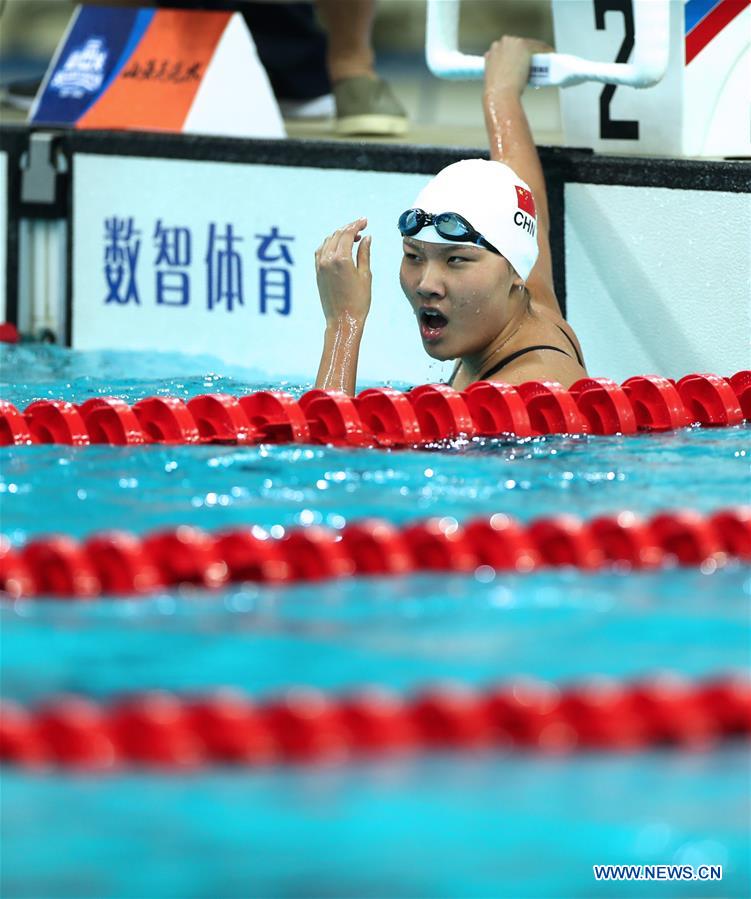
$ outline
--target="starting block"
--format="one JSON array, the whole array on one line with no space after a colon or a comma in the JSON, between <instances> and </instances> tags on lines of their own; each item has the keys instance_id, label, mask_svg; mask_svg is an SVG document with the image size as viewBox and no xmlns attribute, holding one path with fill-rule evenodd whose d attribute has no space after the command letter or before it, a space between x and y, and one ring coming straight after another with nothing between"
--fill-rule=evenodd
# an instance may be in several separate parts
<instances>
[{"instance_id":1,"label":"starting block","mask_svg":"<svg viewBox=\"0 0 751 899\"><path fill-rule=\"evenodd\" d=\"M565 144L610 153L724 157L751 156L751 106L747 92L751 79L751 0L552 0L556 54L534 54L530 82L535 87L555 85L568 88L560 92ZM485 59L458 51L459 0L428 0L426 55L429 68L441 78L482 78Z\"/></svg>"}]
</instances>

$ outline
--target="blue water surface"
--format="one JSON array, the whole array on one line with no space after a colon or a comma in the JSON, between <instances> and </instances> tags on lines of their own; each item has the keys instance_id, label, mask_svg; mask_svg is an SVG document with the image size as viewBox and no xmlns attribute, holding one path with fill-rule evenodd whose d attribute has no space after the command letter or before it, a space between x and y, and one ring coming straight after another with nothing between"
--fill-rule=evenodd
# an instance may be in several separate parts
<instances>
[{"instance_id":1,"label":"blue water surface","mask_svg":"<svg viewBox=\"0 0 751 899\"><path fill-rule=\"evenodd\" d=\"M727 748L711 753L644 753L634 756L581 755L567 759L471 754L383 760L346 765L247 771L216 770L199 776L135 774L101 777L34 777L14 772L4 782L4 855L15 862L3 868L4 897L86 896L244 899L248 897L446 897L648 897L744 897L749 894L748 809L739 786L748 782L748 761L745 749ZM722 864L723 882L595 883L592 864Z\"/></svg>"},{"instance_id":2,"label":"blue water surface","mask_svg":"<svg viewBox=\"0 0 751 899\"><path fill-rule=\"evenodd\" d=\"M481 686L521 674L561 683L599 676L631 679L669 669L687 677L701 677L745 668L751 658L748 623L751 583L747 567L734 565L707 575L695 570L628 575L543 572L522 576L500 576L488 583L471 576L418 576L401 579L358 579L280 589L252 586L209 594L205 591L174 591L154 598L77 603L26 601L5 604L0 614L3 636L3 693L28 703L54 693L75 691L104 699L124 692L157 688L192 693L233 685L262 697L301 683L340 693L368 683L408 692L426 683L449 680Z\"/></svg>"},{"instance_id":3,"label":"blue water surface","mask_svg":"<svg viewBox=\"0 0 751 899\"><path fill-rule=\"evenodd\" d=\"M403 897L747 896L751 891L748 827L750 771L747 748L729 744L715 750L573 755L559 758L505 753L451 754L257 770L214 769L190 774L135 772L93 776L5 770L2 789L2 895L10 897L231 897L262 896ZM300 683L336 693L375 683L404 693L447 680L480 687L520 675L565 684L595 677L633 679L668 670L689 679L747 670L751 659L749 567L734 563L725 567L637 573L546 571L525 575L412 576L398 579L368 578L284 588L248 586L216 591L172 590L147 599L123 597L79 603L43 600L0 603L2 694L30 705L57 693L74 692L105 701L131 691L162 689L188 695L231 685L261 699ZM525 520L565 510L586 517L627 508L644 514L684 506L706 512L749 499L749 426L633 436L468 441L430 451L349 450L316 446L83 448L43 446L0 449L1 530L16 544L46 532L83 536L113 526L140 533L187 522L210 530L257 523L280 535L289 526L323 523L336 529L367 514L402 524L431 514L466 519L501 511ZM154 393L188 398L204 392L242 393L280 385L297 396L311 384L271 384L262 372L225 366L213 359L146 353L91 353L23 345L0 349L0 395L22 407L35 399L118 395L132 402ZM723 864L722 883L595 883L592 864Z\"/></svg>"}]
</instances>

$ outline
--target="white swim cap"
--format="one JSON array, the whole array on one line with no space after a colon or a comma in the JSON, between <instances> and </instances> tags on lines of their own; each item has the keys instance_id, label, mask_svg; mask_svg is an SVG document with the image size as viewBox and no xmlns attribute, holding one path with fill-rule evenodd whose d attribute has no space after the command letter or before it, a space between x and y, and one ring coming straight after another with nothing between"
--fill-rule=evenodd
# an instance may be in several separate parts
<instances>
[{"instance_id":1,"label":"white swim cap","mask_svg":"<svg viewBox=\"0 0 751 899\"><path fill-rule=\"evenodd\" d=\"M454 212L460 215L508 260L521 278L526 281L538 255L536 209L530 188L504 163L479 159L466 159L452 164L440 171L419 194L412 206L434 214ZM432 225L415 234L415 239L433 243L453 244L457 242L442 238Z\"/></svg>"}]
</instances>

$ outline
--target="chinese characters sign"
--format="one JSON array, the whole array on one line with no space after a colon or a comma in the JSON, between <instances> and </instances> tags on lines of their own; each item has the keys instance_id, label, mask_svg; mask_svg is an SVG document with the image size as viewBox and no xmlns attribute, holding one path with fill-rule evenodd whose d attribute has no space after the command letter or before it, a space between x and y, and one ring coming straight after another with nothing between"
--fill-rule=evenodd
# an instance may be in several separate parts
<instances>
[{"instance_id":1,"label":"chinese characters sign","mask_svg":"<svg viewBox=\"0 0 751 899\"><path fill-rule=\"evenodd\" d=\"M276 224L264 232L245 235L234 223L212 221L201 230L159 218L152 224L137 222L136 218L111 216L103 221L103 304L141 306L147 279L156 306L181 307L197 304L208 311L221 310L232 313L240 307L251 306L262 316L272 312L286 317L291 314L294 258L292 248L295 236L284 234Z\"/></svg>"},{"instance_id":2,"label":"chinese characters sign","mask_svg":"<svg viewBox=\"0 0 751 899\"><path fill-rule=\"evenodd\" d=\"M314 376L319 364L326 325L316 281L314 252L326 235L362 214L368 214L368 232L373 234L373 302L360 355L360 375L363 380L389 378L417 384L442 378L439 365L423 353L411 307L401 294L398 277L403 247L395 223L399 214L429 179L424 175L183 159L77 152L73 160L71 342L79 349L147 350L191 355L185 371L218 370L215 360L257 371L254 377L275 385L293 377L298 384Z\"/></svg>"}]
</instances>

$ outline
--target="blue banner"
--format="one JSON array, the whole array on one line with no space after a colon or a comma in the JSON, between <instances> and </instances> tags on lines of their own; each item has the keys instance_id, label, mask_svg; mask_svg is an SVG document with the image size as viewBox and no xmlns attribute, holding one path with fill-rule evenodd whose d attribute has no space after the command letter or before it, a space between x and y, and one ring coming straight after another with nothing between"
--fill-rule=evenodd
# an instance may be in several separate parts
<instances>
[{"instance_id":1,"label":"blue banner","mask_svg":"<svg viewBox=\"0 0 751 899\"><path fill-rule=\"evenodd\" d=\"M38 124L74 125L96 100L104 93L138 44L153 18L154 9L140 10L129 8L110 8L93 6L79 8L62 49L55 59L54 66L48 73L44 83L43 93L32 113L31 123Z\"/></svg>"}]
</instances>

